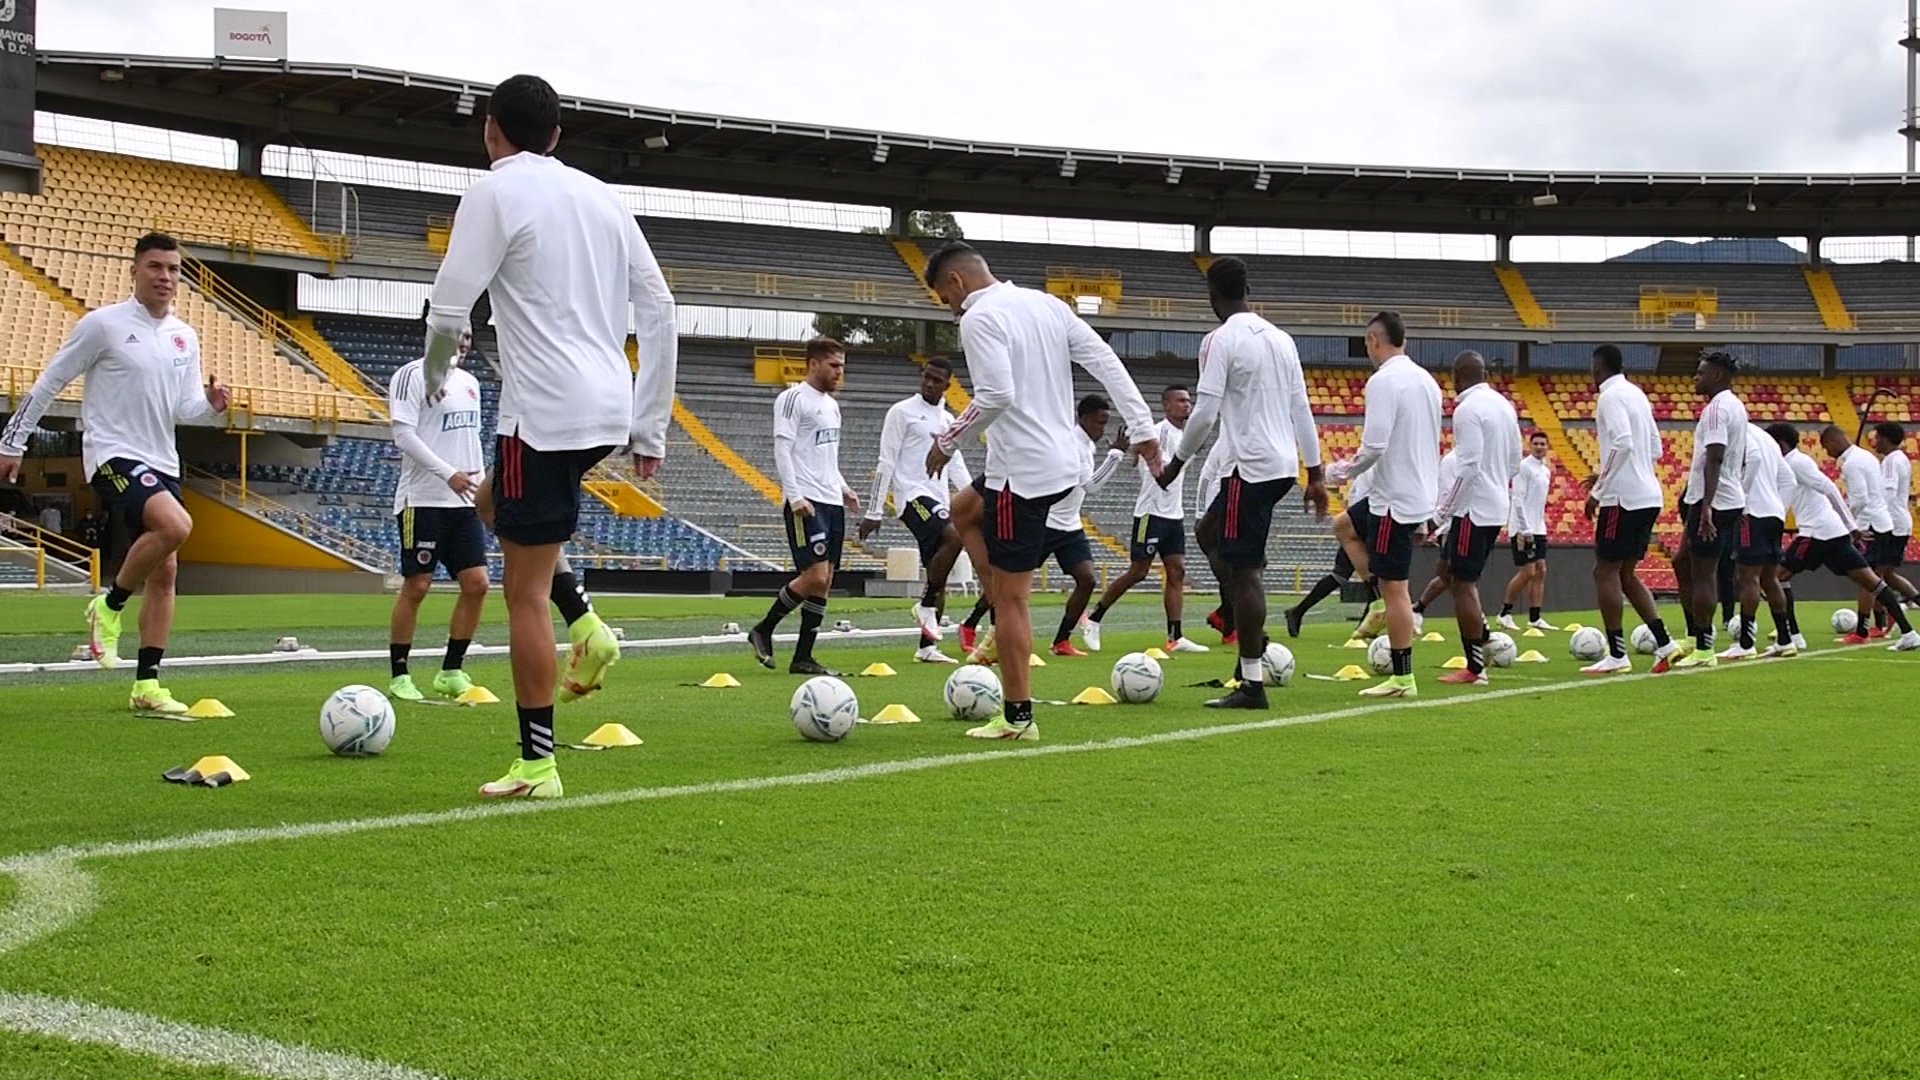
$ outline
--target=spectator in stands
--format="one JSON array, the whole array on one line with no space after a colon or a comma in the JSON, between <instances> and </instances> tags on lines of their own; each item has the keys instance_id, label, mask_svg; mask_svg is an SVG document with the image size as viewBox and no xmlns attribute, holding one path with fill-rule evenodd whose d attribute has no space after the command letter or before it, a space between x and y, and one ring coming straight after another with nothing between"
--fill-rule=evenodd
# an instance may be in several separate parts
<instances>
[{"instance_id":1,"label":"spectator in stands","mask_svg":"<svg viewBox=\"0 0 1920 1080\"><path fill-rule=\"evenodd\" d=\"M83 542L88 546L97 550L104 546L106 527L105 517L96 509L90 509L83 517L80 525Z\"/></svg>"},{"instance_id":2,"label":"spectator in stands","mask_svg":"<svg viewBox=\"0 0 1920 1080\"><path fill-rule=\"evenodd\" d=\"M41 529L56 536L62 535L63 517L57 504L49 502L44 505L39 514L39 524Z\"/></svg>"}]
</instances>

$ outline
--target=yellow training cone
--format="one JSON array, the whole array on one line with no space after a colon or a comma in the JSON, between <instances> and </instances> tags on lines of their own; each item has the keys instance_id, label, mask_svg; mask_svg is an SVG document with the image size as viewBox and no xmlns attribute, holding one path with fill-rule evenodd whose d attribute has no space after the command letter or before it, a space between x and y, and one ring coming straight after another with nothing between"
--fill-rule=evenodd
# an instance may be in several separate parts
<instances>
[{"instance_id":1,"label":"yellow training cone","mask_svg":"<svg viewBox=\"0 0 1920 1080\"><path fill-rule=\"evenodd\" d=\"M1537 628L1529 627L1521 636L1529 638L1541 638L1546 636L1545 633Z\"/></svg>"},{"instance_id":2,"label":"yellow training cone","mask_svg":"<svg viewBox=\"0 0 1920 1080\"><path fill-rule=\"evenodd\" d=\"M918 723L922 721L913 711L903 704L888 704L865 723L884 725L891 724Z\"/></svg>"},{"instance_id":3,"label":"yellow training cone","mask_svg":"<svg viewBox=\"0 0 1920 1080\"><path fill-rule=\"evenodd\" d=\"M236 714L217 699L205 698L197 701L190 707L185 715L195 719L218 718L228 718ZM245 777L235 777L240 780Z\"/></svg>"},{"instance_id":4,"label":"yellow training cone","mask_svg":"<svg viewBox=\"0 0 1920 1080\"><path fill-rule=\"evenodd\" d=\"M1570 633L1580 630L1584 628L1582 624L1573 621L1559 628L1562 630Z\"/></svg>"},{"instance_id":5,"label":"yellow training cone","mask_svg":"<svg viewBox=\"0 0 1920 1080\"><path fill-rule=\"evenodd\" d=\"M250 779L250 774L231 759L225 756L207 756L201 758L191 766L191 770L200 774L203 779L224 771L232 781L241 781Z\"/></svg>"},{"instance_id":6,"label":"yellow training cone","mask_svg":"<svg viewBox=\"0 0 1920 1080\"><path fill-rule=\"evenodd\" d=\"M1463 669L1467 667L1467 662L1465 656L1456 656L1445 661L1442 668L1452 670Z\"/></svg>"},{"instance_id":7,"label":"yellow training cone","mask_svg":"<svg viewBox=\"0 0 1920 1080\"><path fill-rule=\"evenodd\" d=\"M720 672L711 676L699 685L706 688L719 688L738 687L742 684L729 673Z\"/></svg>"},{"instance_id":8,"label":"yellow training cone","mask_svg":"<svg viewBox=\"0 0 1920 1080\"><path fill-rule=\"evenodd\" d=\"M1370 640L1365 638L1354 637L1347 640L1343 647L1349 649L1365 649L1370 647Z\"/></svg>"},{"instance_id":9,"label":"yellow training cone","mask_svg":"<svg viewBox=\"0 0 1920 1080\"><path fill-rule=\"evenodd\" d=\"M460 705L470 705L496 704L501 701L493 692L484 687L476 685L456 696L454 700Z\"/></svg>"},{"instance_id":10,"label":"yellow training cone","mask_svg":"<svg viewBox=\"0 0 1920 1080\"><path fill-rule=\"evenodd\" d=\"M1435 643L1443 642L1446 640L1444 635L1437 631L1427 633L1420 639L1422 642Z\"/></svg>"},{"instance_id":11,"label":"yellow training cone","mask_svg":"<svg viewBox=\"0 0 1920 1080\"><path fill-rule=\"evenodd\" d=\"M628 728L622 724L609 722L603 724L597 728L582 741L587 745L609 747L628 747L642 745L642 740Z\"/></svg>"},{"instance_id":12,"label":"yellow training cone","mask_svg":"<svg viewBox=\"0 0 1920 1080\"><path fill-rule=\"evenodd\" d=\"M1170 659L1169 654L1158 647L1150 647L1143 654L1157 661L1162 661Z\"/></svg>"},{"instance_id":13,"label":"yellow training cone","mask_svg":"<svg viewBox=\"0 0 1920 1080\"><path fill-rule=\"evenodd\" d=\"M1548 658L1536 650L1528 650L1515 658L1515 663L1544 663L1548 662Z\"/></svg>"},{"instance_id":14,"label":"yellow training cone","mask_svg":"<svg viewBox=\"0 0 1920 1080\"><path fill-rule=\"evenodd\" d=\"M1084 705L1103 705L1116 703L1116 699L1105 689L1095 686L1090 686L1081 692L1072 699L1073 703Z\"/></svg>"},{"instance_id":15,"label":"yellow training cone","mask_svg":"<svg viewBox=\"0 0 1920 1080\"><path fill-rule=\"evenodd\" d=\"M1369 673L1357 665L1347 665L1334 674L1333 678L1340 681L1346 681L1363 680L1369 678Z\"/></svg>"},{"instance_id":16,"label":"yellow training cone","mask_svg":"<svg viewBox=\"0 0 1920 1080\"><path fill-rule=\"evenodd\" d=\"M1047 662L1040 657L1037 653L1030 653L1029 666L1031 668L1047 666Z\"/></svg>"},{"instance_id":17,"label":"yellow training cone","mask_svg":"<svg viewBox=\"0 0 1920 1080\"><path fill-rule=\"evenodd\" d=\"M894 676L898 672L885 662L873 662L861 671L861 675L876 677Z\"/></svg>"}]
</instances>

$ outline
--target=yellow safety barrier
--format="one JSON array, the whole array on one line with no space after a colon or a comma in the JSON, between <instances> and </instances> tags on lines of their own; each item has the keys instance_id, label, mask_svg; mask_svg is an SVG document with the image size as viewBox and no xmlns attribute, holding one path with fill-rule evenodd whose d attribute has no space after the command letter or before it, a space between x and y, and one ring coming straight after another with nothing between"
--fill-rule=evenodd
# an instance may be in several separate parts
<instances>
[{"instance_id":1,"label":"yellow safety barrier","mask_svg":"<svg viewBox=\"0 0 1920 1080\"><path fill-rule=\"evenodd\" d=\"M319 338L309 334L282 316L267 309L226 281L201 260L186 255L183 263L188 279L207 296L222 303L273 343L294 349L321 369L330 381L359 399L363 417L381 421L387 419L387 408L383 391Z\"/></svg>"}]
</instances>

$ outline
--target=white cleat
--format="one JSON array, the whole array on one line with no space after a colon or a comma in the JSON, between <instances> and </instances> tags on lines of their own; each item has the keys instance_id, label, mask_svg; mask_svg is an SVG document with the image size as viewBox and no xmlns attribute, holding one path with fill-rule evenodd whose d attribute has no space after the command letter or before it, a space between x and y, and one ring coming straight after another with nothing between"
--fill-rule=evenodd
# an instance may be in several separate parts
<instances>
[{"instance_id":1,"label":"white cleat","mask_svg":"<svg viewBox=\"0 0 1920 1080\"><path fill-rule=\"evenodd\" d=\"M1543 631L1556 631L1560 628L1552 624L1543 618L1529 622L1529 627Z\"/></svg>"},{"instance_id":2,"label":"white cleat","mask_svg":"<svg viewBox=\"0 0 1920 1080\"><path fill-rule=\"evenodd\" d=\"M1582 674L1591 675L1607 675L1632 672L1632 664L1630 659L1624 656L1618 657L1608 656L1593 664L1580 669Z\"/></svg>"},{"instance_id":3,"label":"white cleat","mask_svg":"<svg viewBox=\"0 0 1920 1080\"><path fill-rule=\"evenodd\" d=\"M1754 649L1743 647L1737 644L1719 653L1718 658L1724 661L1734 661L1754 658L1759 655Z\"/></svg>"},{"instance_id":4,"label":"white cleat","mask_svg":"<svg viewBox=\"0 0 1920 1080\"><path fill-rule=\"evenodd\" d=\"M1416 611L1413 615L1414 627L1414 633L1419 634L1424 632L1424 614Z\"/></svg>"},{"instance_id":5,"label":"white cleat","mask_svg":"<svg viewBox=\"0 0 1920 1080\"><path fill-rule=\"evenodd\" d=\"M1889 651L1903 652L1908 651L1920 650L1920 630L1913 630L1904 634L1893 644L1887 647Z\"/></svg>"},{"instance_id":6,"label":"white cleat","mask_svg":"<svg viewBox=\"0 0 1920 1080\"><path fill-rule=\"evenodd\" d=\"M955 659L943 653L937 646L930 645L919 648L914 655L914 660L920 663L953 665L958 663Z\"/></svg>"},{"instance_id":7,"label":"white cleat","mask_svg":"<svg viewBox=\"0 0 1920 1080\"><path fill-rule=\"evenodd\" d=\"M1794 648L1800 652L1806 652L1810 651L1810 646L1806 638L1801 633L1796 633L1792 635L1792 643Z\"/></svg>"},{"instance_id":8,"label":"white cleat","mask_svg":"<svg viewBox=\"0 0 1920 1080\"><path fill-rule=\"evenodd\" d=\"M1519 630L1519 627L1513 618L1509 613L1498 616L1497 621L1498 625L1504 630L1515 631Z\"/></svg>"},{"instance_id":9,"label":"white cleat","mask_svg":"<svg viewBox=\"0 0 1920 1080\"><path fill-rule=\"evenodd\" d=\"M943 640L944 631L939 614L934 608L917 603L912 606L911 610L922 633L935 641Z\"/></svg>"},{"instance_id":10,"label":"white cleat","mask_svg":"<svg viewBox=\"0 0 1920 1080\"><path fill-rule=\"evenodd\" d=\"M1760 659L1791 658L1799 655L1799 649L1794 644L1781 645L1776 642L1770 645L1760 653Z\"/></svg>"},{"instance_id":11,"label":"white cleat","mask_svg":"<svg viewBox=\"0 0 1920 1080\"><path fill-rule=\"evenodd\" d=\"M1087 651L1096 653L1101 651L1101 627L1099 622L1083 618L1079 628L1083 644Z\"/></svg>"},{"instance_id":12,"label":"white cleat","mask_svg":"<svg viewBox=\"0 0 1920 1080\"><path fill-rule=\"evenodd\" d=\"M1193 641L1184 637L1177 639L1171 639L1166 642L1165 649L1170 653L1205 653L1210 652L1210 647Z\"/></svg>"}]
</instances>

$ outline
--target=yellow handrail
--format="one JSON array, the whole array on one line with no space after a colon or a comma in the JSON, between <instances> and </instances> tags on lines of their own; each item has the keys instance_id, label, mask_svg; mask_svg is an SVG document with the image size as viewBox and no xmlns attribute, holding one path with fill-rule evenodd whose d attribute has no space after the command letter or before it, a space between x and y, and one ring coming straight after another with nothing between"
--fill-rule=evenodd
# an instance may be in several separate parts
<instances>
[{"instance_id":1,"label":"yellow handrail","mask_svg":"<svg viewBox=\"0 0 1920 1080\"><path fill-rule=\"evenodd\" d=\"M256 387L249 385L230 385L231 403L224 421L228 430L257 430L259 416L309 421L316 430L337 430L341 423L381 423L361 400L332 389L306 390ZM29 390L42 371L40 367L0 363L0 397L12 404ZM57 400L72 402L81 399L82 384L77 382L65 388Z\"/></svg>"},{"instance_id":2,"label":"yellow handrail","mask_svg":"<svg viewBox=\"0 0 1920 1080\"><path fill-rule=\"evenodd\" d=\"M335 385L342 387L364 401L377 417L385 419L387 414L384 393L356 368L343 361L330 361L331 348L314 340L283 317L267 309L222 278L203 262L187 255L182 261L190 279L203 292L233 309L271 341L291 347L319 367Z\"/></svg>"},{"instance_id":3,"label":"yellow handrail","mask_svg":"<svg viewBox=\"0 0 1920 1080\"><path fill-rule=\"evenodd\" d=\"M333 548L366 565L378 567L390 562L390 553L334 527L314 516L280 502L237 482L220 477L200 467L185 466L186 475L213 486L220 500L243 510L258 508L257 517L272 514L284 515L298 522L298 534L310 540Z\"/></svg>"},{"instance_id":4,"label":"yellow handrail","mask_svg":"<svg viewBox=\"0 0 1920 1080\"><path fill-rule=\"evenodd\" d=\"M26 520L14 517L3 531L15 534L32 541L32 548L39 556L36 561L36 587L45 587L45 560L50 554L59 561L76 569L86 568L90 587L97 589L100 583L100 566L98 550L42 528Z\"/></svg>"}]
</instances>

